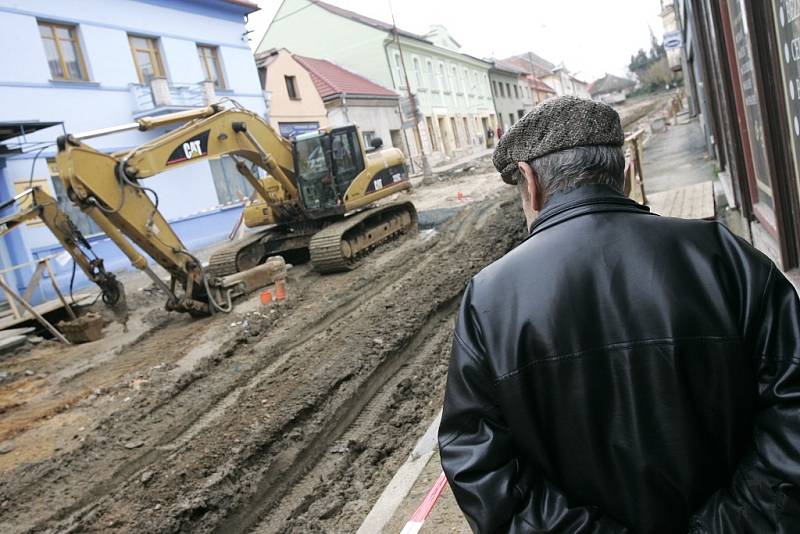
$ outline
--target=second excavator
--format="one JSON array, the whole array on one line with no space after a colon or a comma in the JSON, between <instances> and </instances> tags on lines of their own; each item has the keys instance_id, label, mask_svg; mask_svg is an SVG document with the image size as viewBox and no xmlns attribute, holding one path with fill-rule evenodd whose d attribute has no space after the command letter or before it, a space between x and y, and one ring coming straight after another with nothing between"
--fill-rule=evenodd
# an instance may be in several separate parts
<instances>
[{"instance_id":1,"label":"second excavator","mask_svg":"<svg viewBox=\"0 0 800 534\"><path fill-rule=\"evenodd\" d=\"M134 123L78 135L60 136L56 163L69 197L102 226L111 223L173 275L171 287L161 287L171 295L167 308L199 314L225 309L218 301L227 293L213 288L231 286L224 281L234 276L233 282L264 263L269 256L281 255L295 261L309 257L315 270L326 273L352 269L363 255L380 243L417 228L417 214L412 202L398 201L375 204L411 187L402 152L396 148L381 149L380 142L365 148L359 129L354 125L317 130L286 141L263 118L233 102L231 108L220 105L142 119ZM257 230L219 250L211 258L206 269L185 248L158 210L155 193L143 185L146 179L176 167L224 156L231 157L258 197L244 208L244 225ZM112 154L101 153L83 142L89 138L130 129L146 130L177 123L184 123L140 147ZM181 297L175 294L177 284L185 290ZM256 166L268 174L259 178Z\"/></svg>"},{"instance_id":2,"label":"second excavator","mask_svg":"<svg viewBox=\"0 0 800 534\"><path fill-rule=\"evenodd\" d=\"M57 201L39 186L33 186L0 205L0 210L17 203L23 208L12 214L0 218L0 238L20 225L38 219L47 227L74 261L74 266L81 269L89 280L93 282L100 288L103 302L109 306L114 306L124 299L124 287L111 272L106 271L103 260L95 255L91 245L70 218L58 205Z\"/></svg>"}]
</instances>

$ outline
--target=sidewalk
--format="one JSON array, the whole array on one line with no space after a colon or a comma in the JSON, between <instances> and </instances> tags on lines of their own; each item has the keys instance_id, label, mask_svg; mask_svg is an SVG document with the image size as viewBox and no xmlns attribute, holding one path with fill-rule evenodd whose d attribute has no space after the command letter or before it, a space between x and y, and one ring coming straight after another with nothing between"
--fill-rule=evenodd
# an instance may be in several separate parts
<instances>
[{"instance_id":1,"label":"sidewalk","mask_svg":"<svg viewBox=\"0 0 800 534\"><path fill-rule=\"evenodd\" d=\"M474 161L493 155L494 148L486 148L474 153L452 161L434 166L432 166L432 170L434 177L439 174L447 173L469 164ZM423 177L421 169L417 169L415 173L410 176L413 187L417 187L421 184Z\"/></svg>"},{"instance_id":2,"label":"sidewalk","mask_svg":"<svg viewBox=\"0 0 800 534\"><path fill-rule=\"evenodd\" d=\"M713 219L715 215L715 208L713 183L716 178L714 162L706 158L706 146L701 126L697 118L691 118L686 114L678 115L678 124L669 127L665 132L653 134L643 153L644 186L647 199L652 211L661 215L683 218L704 219Z\"/></svg>"}]
</instances>

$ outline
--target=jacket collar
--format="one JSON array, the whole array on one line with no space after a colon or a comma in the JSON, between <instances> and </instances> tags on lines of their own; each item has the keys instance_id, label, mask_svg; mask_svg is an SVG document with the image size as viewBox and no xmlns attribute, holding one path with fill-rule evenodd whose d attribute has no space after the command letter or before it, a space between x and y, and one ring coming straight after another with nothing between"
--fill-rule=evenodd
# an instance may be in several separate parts
<instances>
[{"instance_id":1,"label":"jacket collar","mask_svg":"<svg viewBox=\"0 0 800 534\"><path fill-rule=\"evenodd\" d=\"M588 184L557 193L552 195L539 215L530 228L530 236L534 235L545 229L580 215L597 212L624 211L653 215L648 207L637 203L610 186L598 184Z\"/></svg>"}]
</instances>

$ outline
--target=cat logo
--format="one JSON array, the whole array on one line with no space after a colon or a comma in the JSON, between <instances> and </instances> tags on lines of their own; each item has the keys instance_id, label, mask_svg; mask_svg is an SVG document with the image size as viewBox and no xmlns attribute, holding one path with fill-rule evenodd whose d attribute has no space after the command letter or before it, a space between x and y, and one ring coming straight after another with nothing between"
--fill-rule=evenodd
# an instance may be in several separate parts
<instances>
[{"instance_id":1,"label":"cat logo","mask_svg":"<svg viewBox=\"0 0 800 534\"><path fill-rule=\"evenodd\" d=\"M183 149L186 159L191 159L196 156L202 156L203 152L200 145L200 140L192 140L194 141L187 142L183 144Z\"/></svg>"},{"instance_id":2,"label":"cat logo","mask_svg":"<svg viewBox=\"0 0 800 534\"><path fill-rule=\"evenodd\" d=\"M207 155L208 151L208 139L210 131L206 130L182 143L172 152L165 165L170 165L179 163Z\"/></svg>"}]
</instances>

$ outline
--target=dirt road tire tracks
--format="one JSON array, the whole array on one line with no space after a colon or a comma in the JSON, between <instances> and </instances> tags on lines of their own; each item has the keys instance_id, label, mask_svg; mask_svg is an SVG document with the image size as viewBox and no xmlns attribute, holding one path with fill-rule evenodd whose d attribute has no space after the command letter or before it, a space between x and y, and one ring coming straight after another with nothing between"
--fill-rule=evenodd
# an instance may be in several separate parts
<instances>
[{"instance_id":1,"label":"dirt road tire tracks","mask_svg":"<svg viewBox=\"0 0 800 534\"><path fill-rule=\"evenodd\" d=\"M66 463L63 458L43 472L29 474L24 495L41 514L34 524L14 521L19 530L168 532L247 531L266 517L332 446L397 369L388 363L400 361L417 334L444 307L451 306L472 274L510 248L520 238L520 223L515 226L512 202L494 199L465 209L434 239L398 247L402 253L380 266L379 272L363 271L350 276L328 304L282 333L272 330L300 311L298 307L260 325L256 320L252 330L234 338L154 398L108 424L107 436L95 436ZM140 431L148 446L137 454L107 445L110 438L117 443ZM321 288L308 286L305 298L315 299L337 289L337 277L325 277ZM298 501L283 506L305 514L307 497L299 494ZM102 481L86 488L82 466ZM56 499L59 487L78 484L68 498ZM7 500L16 484L3 480L0 491ZM217 406L221 406L218 417L203 417ZM53 487L31 489L35 480ZM135 422L135 429L126 433L119 428ZM14 495L12 505L26 508ZM79 452L89 456L90 462L82 461ZM91 460L100 466L92 470Z\"/></svg>"}]
</instances>

